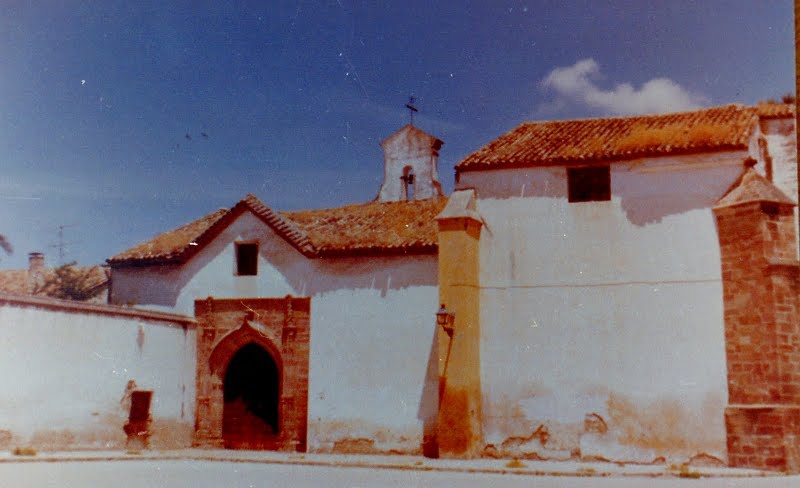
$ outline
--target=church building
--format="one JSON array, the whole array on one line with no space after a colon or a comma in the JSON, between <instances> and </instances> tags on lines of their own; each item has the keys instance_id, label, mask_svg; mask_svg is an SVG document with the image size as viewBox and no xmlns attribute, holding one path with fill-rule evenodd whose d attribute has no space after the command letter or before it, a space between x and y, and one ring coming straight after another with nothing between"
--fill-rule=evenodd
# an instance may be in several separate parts
<instances>
[{"instance_id":1,"label":"church building","mask_svg":"<svg viewBox=\"0 0 800 488\"><path fill-rule=\"evenodd\" d=\"M711 456L731 465L787 469L800 467L799 451L789 440L800 434L800 340L797 305L798 270L795 207L797 184L793 105L731 105L663 115L524 123L469 155L455 166L455 192L443 196L437 170L442 141L409 124L384 141L384 180L373 202L330 209L278 212L253 195L112 257L110 302L193 316L195 383L191 386L194 446L334 452L422 453L429 456L470 458L488 456L649 462Z\"/></svg>"}]
</instances>

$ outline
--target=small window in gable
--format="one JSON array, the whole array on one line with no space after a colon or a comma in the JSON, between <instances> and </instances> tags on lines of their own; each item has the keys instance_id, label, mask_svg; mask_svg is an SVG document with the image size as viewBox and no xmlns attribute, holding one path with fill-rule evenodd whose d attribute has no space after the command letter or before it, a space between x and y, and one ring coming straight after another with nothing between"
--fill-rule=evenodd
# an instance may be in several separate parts
<instances>
[{"instance_id":1,"label":"small window in gable","mask_svg":"<svg viewBox=\"0 0 800 488\"><path fill-rule=\"evenodd\" d=\"M610 166L598 166L600 167L567 168L568 192L569 202L607 201L611 199L610 182Z\"/></svg>"},{"instance_id":2,"label":"small window in gable","mask_svg":"<svg viewBox=\"0 0 800 488\"><path fill-rule=\"evenodd\" d=\"M236 243L236 255L237 275L244 276L253 276L257 275L258 269L258 243Z\"/></svg>"}]
</instances>

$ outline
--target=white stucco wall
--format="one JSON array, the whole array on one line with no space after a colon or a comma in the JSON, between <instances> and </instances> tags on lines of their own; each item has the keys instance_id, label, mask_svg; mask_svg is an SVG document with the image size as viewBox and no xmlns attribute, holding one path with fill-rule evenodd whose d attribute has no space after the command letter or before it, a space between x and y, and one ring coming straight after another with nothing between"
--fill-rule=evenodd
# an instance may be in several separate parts
<instances>
[{"instance_id":1,"label":"white stucco wall","mask_svg":"<svg viewBox=\"0 0 800 488\"><path fill-rule=\"evenodd\" d=\"M478 210L487 223L481 237L482 349L485 441L500 446L511 437L526 437L542 424L550 431L545 443L526 438L524 448L549 456L596 455L609 459L649 461L658 456L686 456L702 451L721 457L725 455L724 407L727 395L719 244L711 208L741 174L743 153L710 155L611 164L611 202L568 203L566 173L564 167L489 171L461 174L460 188L475 187L478 197ZM589 413L601 416L609 428L607 433L584 433L584 420Z\"/></svg>"},{"instance_id":2,"label":"white stucco wall","mask_svg":"<svg viewBox=\"0 0 800 488\"><path fill-rule=\"evenodd\" d=\"M438 297L436 284L437 264L435 256L310 259L304 257L254 215L246 213L227 228L216 239L185 265L166 268L126 268L113 270L113 300L122 303L133 302L142 306L193 314L194 300L212 296L216 298L311 296L311 340L309 398L309 449L326 450L362 439L372 440L376 449L408 451L419 449L424 425L436 412L436 372L429 369ZM259 241L258 276L235 276L235 241Z\"/></svg>"},{"instance_id":3,"label":"white stucco wall","mask_svg":"<svg viewBox=\"0 0 800 488\"><path fill-rule=\"evenodd\" d=\"M122 401L129 380L135 381L137 389L154 390L151 408L154 447L188 447L194 421L195 359L195 332L192 326L147 318L69 311L38 306L2 303L0 307L0 337L3 353L0 357L0 382L4 386L0 395L0 429L11 432L14 445L30 445L55 448L123 448L126 437L122 429L129 413Z\"/></svg>"},{"instance_id":4,"label":"white stucco wall","mask_svg":"<svg viewBox=\"0 0 800 488\"><path fill-rule=\"evenodd\" d=\"M797 160L795 122L793 118L784 119L770 119L762 122L762 131L767 142L768 151L772 160L773 172L773 183L793 200L797 201Z\"/></svg>"}]
</instances>

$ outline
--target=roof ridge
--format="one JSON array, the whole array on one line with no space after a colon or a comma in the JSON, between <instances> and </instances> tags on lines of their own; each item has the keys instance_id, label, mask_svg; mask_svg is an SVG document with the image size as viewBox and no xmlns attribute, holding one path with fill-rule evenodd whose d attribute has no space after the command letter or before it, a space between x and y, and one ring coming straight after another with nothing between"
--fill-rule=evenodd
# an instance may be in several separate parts
<instances>
[{"instance_id":1,"label":"roof ridge","mask_svg":"<svg viewBox=\"0 0 800 488\"><path fill-rule=\"evenodd\" d=\"M626 120L640 118L651 118L690 114L707 111L716 110L721 110L731 108L735 108L744 109L741 111L747 111L751 109L755 109L755 106L749 106L739 102L736 102L727 104L709 107L700 107L695 109L691 109L672 112L632 115L606 116L561 119L541 120L530 120L522 122L519 126L552 122L580 122L600 120L607 121Z\"/></svg>"},{"instance_id":2,"label":"roof ridge","mask_svg":"<svg viewBox=\"0 0 800 488\"><path fill-rule=\"evenodd\" d=\"M747 149L747 142L760 119L758 109L738 103L673 113L531 122L524 122L463 158L456 166L457 171L526 167L554 166L591 161L619 161L651 156L656 157L714 151L737 151Z\"/></svg>"},{"instance_id":3,"label":"roof ridge","mask_svg":"<svg viewBox=\"0 0 800 488\"><path fill-rule=\"evenodd\" d=\"M313 208L309 209L287 210L277 211L279 213L284 215L305 212L320 212L352 208L362 208L366 206L377 205L388 205L407 204L415 202L425 202L443 199L447 199L447 196L440 195L427 198L410 200L384 201L375 200L368 202L356 203L333 207Z\"/></svg>"},{"instance_id":4,"label":"roof ridge","mask_svg":"<svg viewBox=\"0 0 800 488\"><path fill-rule=\"evenodd\" d=\"M306 234L293 222L272 209L265 204L252 193L248 193L237 205L244 203L259 217L272 228L282 237L304 254L309 256L317 253L316 249Z\"/></svg>"}]
</instances>

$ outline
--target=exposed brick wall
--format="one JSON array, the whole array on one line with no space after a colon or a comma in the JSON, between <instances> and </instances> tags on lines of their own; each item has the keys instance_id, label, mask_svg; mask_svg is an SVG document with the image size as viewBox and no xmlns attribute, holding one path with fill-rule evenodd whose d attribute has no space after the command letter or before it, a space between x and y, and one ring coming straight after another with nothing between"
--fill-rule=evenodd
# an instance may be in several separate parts
<instances>
[{"instance_id":1,"label":"exposed brick wall","mask_svg":"<svg viewBox=\"0 0 800 488\"><path fill-rule=\"evenodd\" d=\"M269 449L305 451L307 439L308 385L310 326L310 298L287 297L286 298L254 299L209 299L195 301L195 314L198 322L197 347L197 400L194 445L201 447L223 447L223 421L224 403L223 398L225 371L231 359L244 346L251 343L259 345L271 355L278 368L280 376L279 418L280 432L270 444L261 446Z\"/></svg>"},{"instance_id":2,"label":"exposed brick wall","mask_svg":"<svg viewBox=\"0 0 800 488\"><path fill-rule=\"evenodd\" d=\"M800 441L800 407L792 406L769 406L765 407L751 406L737 406L726 409L725 419L728 436L727 440L729 465L741 467L751 467L798 472Z\"/></svg>"},{"instance_id":3,"label":"exposed brick wall","mask_svg":"<svg viewBox=\"0 0 800 488\"><path fill-rule=\"evenodd\" d=\"M800 433L800 330L798 326L798 268L792 205L785 202L755 201L751 200L715 208L721 250L729 404L725 412L729 463L733 466L786 470L798 469L797 449L791 445Z\"/></svg>"}]
</instances>

